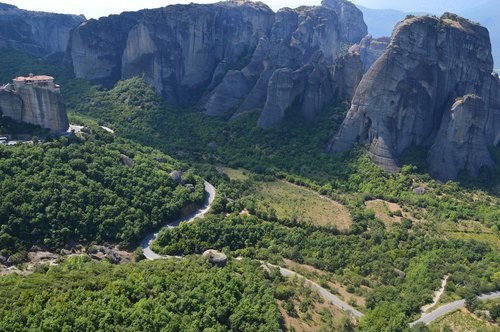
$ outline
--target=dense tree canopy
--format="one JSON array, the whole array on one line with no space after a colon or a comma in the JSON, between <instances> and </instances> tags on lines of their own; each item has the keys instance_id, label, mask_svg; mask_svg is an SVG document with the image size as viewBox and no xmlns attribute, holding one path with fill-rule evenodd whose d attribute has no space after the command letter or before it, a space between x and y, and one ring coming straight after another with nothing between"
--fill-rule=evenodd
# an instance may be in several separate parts
<instances>
[{"instance_id":1,"label":"dense tree canopy","mask_svg":"<svg viewBox=\"0 0 500 332\"><path fill-rule=\"evenodd\" d=\"M423 227L410 230L402 224L396 226L390 232L370 231L361 236L351 235L339 235L334 231L301 224L282 224L274 222L267 222L254 217L231 216L226 218L214 216L174 229L162 229L154 246L157 251L174 255L200 253L209 248L215 247L239 255L266 260L280 260L285 257L297 262L312 265L322 270L345 276L345 282L356 288L367 285L374 290L368 294L366 305L378 319L382 319L381 310L395 311L388 308L397 303L397 311L407 318L418 312L420 307L430 300L434 289L438 287L442 275L452 274L448 288L461 296L469 292L482 293L500 289L500 280L495 275L500 268L500 253L484 243L473 241L454 240L446 241L432 235ZM395 269L406 271L406 276L402 279ZM376 228L376 223L372 221L369 227Z\"/></svg>"},{"instance_id":2,"label":"dense tree canopy","mask_svg":"<svg viewBox=\"0 0 500 332\"><path fill-rule=\"evenodd\" d=\"M125 246L136 245L147 232L157 228L167 221L177 219L188 205L202 202L204 198L203 182L189 170L184 176L184 182L196 184L194 192L172 180L168 174L173 170L185 168L182 164L154 150L116 138L100 129L92 133L84 134L83 138L71 137L35 144L19 144L15 146L0 146L0 253L6 256L27 250L33 245L54 249L76 244L101 243L119 243ZM134 161L133 167L127 166L123 161L126 156Z\"/></svg>"},{"instance_id":3,"label":"dense tree canopy","mask_svg":"<svg viewBox=\"0 0 500 332\"><path fill-rule=\"evenodd\" d=\"M164 260L114 266L108 263L88 262L88 256L72 257L62 265L25 277L14 275L0 278L0 331L7 331L132 331L226 331L271 332L280 330L279 320L280 314L274 302L273 292L263 270L250 262L233 262L224 268L214 268L200 258L188 258L181 260Z\"/></svg>"}]
</instances>

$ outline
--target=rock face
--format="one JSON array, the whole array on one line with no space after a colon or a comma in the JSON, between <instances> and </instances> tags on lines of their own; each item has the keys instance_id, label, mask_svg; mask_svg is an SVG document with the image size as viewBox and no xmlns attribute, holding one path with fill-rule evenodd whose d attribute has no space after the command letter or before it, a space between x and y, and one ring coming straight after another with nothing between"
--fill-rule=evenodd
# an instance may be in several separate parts
<instances>
[{"instance_id":1,"label":"rock face","mask_svg":"<svg viewBox=\"0 0 500 332\"><path fill-rule=\"evenodd\" d=\"M11 48L23 51L38 56L43 56L66 51L67 46L71 30L86 20L84 16L58 14L38 12L23 10L11 5L0 3L0 48Z\"/></svg>"},{"instance_id":2,"label":"rock face","mask_svg":"<svg viewBox=\"0 0 500 332\"><path fill-rule=\"evenodd\" d=\"M287 109L293 106L297 108L305 119L311 119L327 105L333 103L335 99L350 96L348 85L356 86L362 75L358 58L353 58L344 66L347 75L341 75L335 64L343 60L339 59L342 47L358 41L367 33L361 14L354 5L346 1L324 1L322 7L300 7L294 10L286 8L277 12L269 36L261 38L249 64L240 71L230 71L208 97L208 101L201 104L201 108L209 115L221 115L230 112L234 118L245 112L258 108L263 109L257 123L259 127L268 128L282 120ZM342 81L344 77L356 79L355 83Z\"/></svg>"},{"instance_id":3,"label":"rock face","mask_svg":"<svg viewBox=\"0 0 500 332\"><path fill-rule=\"evenodd\" d=\"M382 37L374 39L371 35L368 35L362 39L360 43L353 45L349 50L350 52L359 54L361 58L363 64L364 72L367 72L373 64L385 51L390 41L390 37Z\"/></svg>"},{"instance_id":4,"label":"rock face","mask_svg":"<svg viewBox=\"0 0 500 332\"><path fill-rule=\"evenodd\" d=\"M179 105L189 104L196 100L216 76L225 73L226 67L234 67L255 48L260 37L267 34L273 22L274 14L267 6L261 3L249 3L242 1L226 1L211 5L175 5L157 9L122 14L89 21L76 29L72 35L67 60L72 62L76 76L109 83L139 75L144 75L145 80L172 103Z\"/></svg>"},{"instance_id":5,"label":"rock face","mask_svg":"<svg viewBox=\"0 0 500 332\"><path fill-rule=\"evenodd\" d=\"M494 162L487 147L498 144L500 137L500 85L497 81L497 94L494 103L497 110L491 110L491 99L484 99L476 95L467 95L457 100L450 109L445 112L442 125L437 135L436 142L431 149L428 157L431 174L440 179L452 179L462 170L473 176L479 175L479 169L483 166L494 167Z\"/></svg>"},{"instance_id":6,"label":"rock face","mask_svg":"<svg viewBox=\"0 0 500 332\"><path fill-rule=\"evenodd\" d=\"M430 147L428 161L432 176L442 180L455 179L461 169L476 176L481 166L489 166L493 163L487 147L498 143L500 128L500 83L497 75L492 75L493 65L488 30L452 14L445 14L440 19L432 17L420 17L408 18L396 27L387 50L371 67L360 83L353 98L352 105L339 131L328 146L330 152L344 151L358 142L370 144L369 152L372 159L388 171L398 170L398 157L411 145Z\"/></svg>"},{"instance_id":7,"label":"rock face","mask_svg":"<svg viewBox=\"0 0 500 332\"><path fill-rule=\"evenodd\" d=\"M16 121L37 125L43 128L48 129L55 133L61 133L66 131L69 127L68 118L59 87L53 83L53 78L46 76L31 76L26 78L22 77L15 78L13 83L0 88L0 110L3 116L11 118ZM42 78L39 82L37 78Z\"/></svg>"},{"instance_id":8,"label":"rock face","mask_svg":"<svg viewBox=\"0 0 500 332\"><path fill-rule=\"evenodd\" d=\"M336 90L346 90L343 82L334 82L335 70L334 65L345 46L358 42L367 34L367 28L363 21L361 12L350 2L342 0L325 0L320 7L300 7L296 9L283 9L275 13L263 3L239 0L232 0L209 5L177 5L131 13L125 13L87 22L81 25L72 33L65 62L73 65L76 76L97 81L106 84L114 84L117 80L140 75L170 102L176 105L196 105L208 115L222 115L234 118L244 112L258 108L264 109L258 125L268 127L283 118L286 109L294 104L306 118L310 118L337 97ZM349 73L349 77L360 77L359 73ZM356 64L350 67L351 71L358 69Z\"/></svg>"}]
</instances>

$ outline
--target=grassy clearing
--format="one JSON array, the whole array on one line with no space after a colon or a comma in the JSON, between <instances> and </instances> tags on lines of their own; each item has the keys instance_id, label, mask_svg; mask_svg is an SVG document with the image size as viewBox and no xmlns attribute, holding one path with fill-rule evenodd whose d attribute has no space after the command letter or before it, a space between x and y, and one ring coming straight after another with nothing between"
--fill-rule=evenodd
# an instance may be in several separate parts
<instances>
[{"instance_id":1,"label":"grassy clearing","mask_svg":"<svg viewBox=\"0 0 500 332\"><path fill-rule=\"evenodd\" d=\"M476 241L486 243L500 250L500 239L496 233L491 229L487 227L476 221L462 221L458 223L448 222L440 224L440 232L449 238L459 239L476 240Z\"/></svg>"},{"instance_id":2,"label":"grassy clearing","mask_svg":"<svg viewBox=\"0 0 500 332\"><path fill-rule=\"evenodd\" d=\"M467 311L464 309L455 311L445 316L429 325L430 332L442 332L446 331L463 332L500 332L500 327L484 321L478 319L473 316Z\"/></svg>"},{"instance_id":3,"label":"grassy clearing","mask_svg":"<svg viewBox=\"0 0 500 332\"><path fill-rule=\"evenodd\" d=\"M315 225L324 226L329 226L333 225L342 230L348 229L352 223L352 219L347 208L340 204L309 189L305 188L283 181L275 181L273 182L265 182L259 183L255 194L258 204L264 207L270 207L276 211L276 216L281 219L293 219L310 222Z\"/></svg>"},{"instance_id":4,"label":"grassy clearing","mask_svg":"<svg viewBox=\"0 0 500 332\"><path fill-rule=\"evenodd\" d=\"M232 180L236 180L243 181L248 179L249 175L247 171L242 169L237 169L221 166L217 166L216 169L220 172L225 174Z\"/></svg>"},{"instance_id":5,"label":"grassy clearing","mask_svg":"<svg viewBox=\"0 0 500 332\"><path fill-rule=\"evenodd\" d=\"M396 222L401 222L402 217L415 221L411 214L407 212L403 211L403 209L399 204L393 203L379 199L364 202L365 206L370 209L372 209L375 213L376 218L377 218L384 222L385 226L389 228Z\"/></svg>"}]
</instances>

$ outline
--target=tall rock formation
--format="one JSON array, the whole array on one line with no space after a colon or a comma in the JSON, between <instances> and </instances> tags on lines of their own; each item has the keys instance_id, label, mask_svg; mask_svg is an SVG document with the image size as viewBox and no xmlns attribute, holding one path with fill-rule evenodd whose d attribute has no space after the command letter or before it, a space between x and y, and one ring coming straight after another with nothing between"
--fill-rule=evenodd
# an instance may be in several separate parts
<instances>
[{"instance_id":1,"label":"tall rock formation","mask_svg":"<svg viewBox=\"0 0 500 332\"><path fill-rule=\"evenodd\" d=\"M239 62L254 50L260 38L268 34L273 22L274 14L265 4L240 1L226 1L211 5L175 5L157 9L122 14L89 21L77 28L72 34L67 58L73 65L76 76L111 84L119 80L140 75L170 102L176 105L186 105L195 103L207 87L219 75L224 75L228 68L237 66Z\"/></svg>"},{"instance_id":2,"label":"tall rock formation","mask_svg":"<svg viewBox=\"0 0 500 332\"><path fill-rule=\"evenodd\" d=\"M352 3L344 0L325 0L322 6L291 9L287 8L275 13L263 3L240 0L232 0L209 5L177 5L131 13L125 13L87 22L78 27L72 34L66 57L67 63L73 65L76 76L110 85L121 79L140 75L170 102L175 105L195 105L209 115L237 116L243 112L257 108L264 109L258 124L266 128L282 119L285 109L296 104L307 119L311 117L336 98L336 91L345 90L346 83L334 81L334 66L340 53L348 46L361 40L368 32L361 13ZM350 60L351 73L360 66Z\"/></svg>"},{"instance_id":3,"label":"tall rock formation","mask_svg":"<svg viewBox=\"0 0 500 332\"><path fill-rule=\"evenodd\" d=\"M0 3L0 48L11 48L23 51L38 56L44 56L56 53L61 53L66 51L71 30L86 20L84 16L57 14L23 10L11 5Z\"/></svg>"},{"instance_id":4,"label":"tall rock formation","mask_svg":"<svg viewBox=\"0 0 500 332\"><path fill-rule=\"evenodd\" d=\"M387 50L371 67L360 83L353 98L351 108L339 131L332 140L328 148L330 152L344 151L358 142L370 144L369 152L372 159L388 171L398 170L398 157L411 145L430 147L428 159L431 175L441 180L455 179L461 169L476 176L481 166L491 166L493 162L488 151L488 146L498 144L500 128L500 83L497 76L492 74L493 66L488 30L454 14L445 14L441 18L429 17L415 17L406 19L396 27Z\"/></svg>"},{"instance_id":5,"label":"tall rock formation","mask_svg":"<svg viewBox=\"0 0 500 332\"><path fill-rule=\"evenodd\" d=\"M327 105L333 103L335 99L350 96L348 85L356 86L362 75L359 57L350 57L351 62L339 58L344 47L360 41L367 32L361 13L353 4L347 1L330 0L323 2L321 7L301 7L294 9L284 8L276 13L274 22L269 36L261 39L249 64L241 70L228 72L218 86L201 101L201 107L208 115L218 115L231 113L234 118L245 112L259 108L263 109L257 123L259 127L268 128L282 120L288 107L296 106L305 119L311 119ZM355 79L355 83L345 83L344 78L348 81ZM339 74L341 67L345 69L343 75Z\"/></svg>"},{"instance_id":6,"label":"tall rock formation","mask_svg":"<svg viewBox=\"0 0 500 332\"><path fill-rule=\"evenodd\" d=\"M0 88L0 111L3 116L11 118L16 121L37 125L56 133L60 133L64 132L68 129L69 125L67 114L62 99L59 86L53 83L53 78L49 76L35 76L31 75L27 77L18 77L14 79L12 84L8 84Z\"/></svg>"}]
</instances>

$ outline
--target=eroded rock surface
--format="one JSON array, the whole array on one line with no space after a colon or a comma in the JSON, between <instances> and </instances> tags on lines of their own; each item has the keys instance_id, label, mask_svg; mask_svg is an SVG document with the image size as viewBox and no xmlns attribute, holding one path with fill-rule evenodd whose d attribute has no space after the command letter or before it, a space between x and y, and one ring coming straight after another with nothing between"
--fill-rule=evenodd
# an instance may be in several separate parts
<instances>
[{"instance_id":1,"label":"eroded rock surface","mask_svg":"<svg viewBox=\"0 0 500 332\"><path fill-rule=\"evenodd\" d=\"M59 86L55 84L51 81L50 83L17 83L8 84L0 88L0 111L3 116L11 118L16 121L36 125L49 130L55 133L62 133L69 129L69 123Z\"/></svg>"},{"instance_id":2,"label":"eroded rock surface","mask_svg":"<svg viewBox=\"0 0 500 332\"><path fill-rule=\"evenodd\" d=\"M275 13L263 3L237 0L207 5L179 5L112 16L86 22L73 31L65 62L73 65L76 76L110 85L122 79L140 75L173 105L195 105L208 115L233 118L247 111L259 108L264 109L258 124L263 127L269 127L283 118L286 109L295 104L306 118L310 118L337 97L335 90L345 91L344 82L335 82L333 65L346 47L361 40L367 33L367 28L363 21L361 12L350 2L342 0L325 0L322 6L310 7L286 8ZM351 78L360 74L349 74ZM283 93L278 97L274 92Z\"/></svg>"},{"instance_id":3,"label":"eroded rock surface","mask_svg":"<svg viewBox=\"0 0 500 332\"><path fill-rule=\"evenodd\" d=\"M364 70L366 73L373 64L385 51L390 41L390 37L373 38L370 34L362 39L360 43L352 45L349 50L350 52L359 54L363 65Z\"/></svg>"},{"instance_id":4,"label":"eroded rock surface","mask_svg":"<svg viewBox=\"0 0 500 332\"><path fill-rule=\"evenodd\" d=\"M398 169L398 158L411 145L430 147L428 160L432 176L442 180L455 179L461 169L472 175L477 175L480 167L493 165L487 147L497 144L500 130L500 84L497 75L492 75L493 65L488 30L467 20L452 14L445 14L441 18L423 17L408 18L397 26L387 49L381 57L373 64L356 89L351 108L339 131L332 140L328 148L330 152L344 151L358 142L368 143L370 156L378 164L390 172Z\"/></svg>"},{"instance_id":5,"label":"eroded rock surface","mask_svg":"<svg viewBox=\"0 0 500 332\"><path fill-rule=\"evenodd\" d=\"M66 51L67 46L71 30L80 24L85 21L85 17L81 16L39 12L23 10L11 5L0 3L0 48L11 48L23 51L38 56L43 56Z\"/></svg>"}]
</instances>

